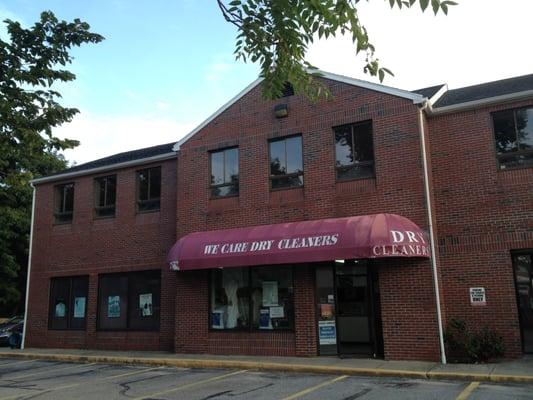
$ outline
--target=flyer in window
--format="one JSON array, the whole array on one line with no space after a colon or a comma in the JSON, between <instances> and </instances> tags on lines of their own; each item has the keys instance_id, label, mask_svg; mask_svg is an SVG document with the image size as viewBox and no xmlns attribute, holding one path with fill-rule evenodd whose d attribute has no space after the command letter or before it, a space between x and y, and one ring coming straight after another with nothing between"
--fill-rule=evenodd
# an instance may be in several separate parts
<instances>
[{"instance_id":1,"label":"flyer in window","mask_svg":"<svg viewBox=\"0 0 533 400\"><path fill-rule=\"evenodd\" d=\"M284 318L284 307L282 306L272 306L274 307L270 307L270 318Z\"/></svg>"},{"instance_id":2,"label":"flyer in window","mask_svg":"<svg viewBox=\"0 0 533 400\"><path fill-rule=\"evenodd\" d=\"M278 281L264 281L262 284L262 306L278 306Z\"/></svg>"},{"instance_id":3,"label":"flyer in window","mask_svg":"<svg viewBox=\"0 0 533 400\"><path fill-rule=\"evenodd\" d=\"M74 304L74 318L83 318L85 317L85 313L86 297L75 297Z\"/></svg>"},{"instance_id":4,"label":"flyer in window","mask_svg":"<svg viewBox=\"0 0 533 400\"><path fill-rule=\"evenodd\" d=\"M141 316L145 317L146 316L152 316L153 312L152 297L152 293L148 293L144 294L140 294L139 297L139 304L140 312Z\"/></svg>"},{"instance_id":5,"label":"flyer in window","mask_svg":"<svg viewBox=\"0 0 533 400\"><path fill-rule=\"evenodd\" d=\"M270 317L270 312L268 308L262 308L260 309L259 322L259 328L262 329L272 329L272 327Z\"/></svg>"},{"instance_id":6,"label":"flyer in window","mask_svg":"<svg viewBox=\"0 0 533 400\"><path fill-rule=\"evenodd\" d=\"M120 296L108 296L108 318L119 318L120 316Z\"/></svg>"},{"instance_id":7,"label":"flyer in window","mask_svg":"<svg viewBox=\"0 0 533 400\"><path fill-rule=\"evenodd\" d=\"M55 317L60 318L66 317L65 316L66 310L66 306L64 302L61 300L60 300L56 303L55 308Z\"/></svg>"}]
</instances>

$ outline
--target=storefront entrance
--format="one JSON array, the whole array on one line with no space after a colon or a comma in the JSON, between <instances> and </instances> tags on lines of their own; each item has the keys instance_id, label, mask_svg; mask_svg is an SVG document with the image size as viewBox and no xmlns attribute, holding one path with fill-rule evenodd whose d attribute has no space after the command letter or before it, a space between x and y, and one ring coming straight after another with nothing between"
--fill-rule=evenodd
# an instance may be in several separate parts
<instances>
[{"instance_id":1,"label":"storefront entrance","mask_svg":"<svg viewBox=\"0 0 533 400\"><path fill-rule=\"evenodd\" d=\"M513 262L517 300L520 322L523 350L526 353L533 353L533 251L520 253L513 254Z\"/></svg>"},{"instance_id":2,"label":"storefront entrance","mask_svg":"<svg viewBox=\"0 0 533 400\"><path fill-rule=\"evenodd\" d=\"M365 260L337 262L331 264L318 266L316 270L318 317L319 351L320 355L330 355L379 357L383 356L383 346L381 322L379 292L376 270L369 266L370 262Z\"/></svg>"}]
</instances>

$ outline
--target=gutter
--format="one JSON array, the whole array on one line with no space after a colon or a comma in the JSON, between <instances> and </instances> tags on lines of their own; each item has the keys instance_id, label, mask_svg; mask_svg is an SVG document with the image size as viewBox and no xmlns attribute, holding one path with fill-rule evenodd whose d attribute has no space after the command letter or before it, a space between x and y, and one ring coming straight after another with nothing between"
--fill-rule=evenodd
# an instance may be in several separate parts
<instances>
[{"instance_id":1,"label":"gutter","mask_svg":"<svg viewBox=\"0 0 533 400\"><path fill-rule=\"evenodd\" d=\"M27 277L25 299L25 306L24 317L23 330L21 344L21 349L23 350L25 346L25 342L27 329L28 311L29 297L30 279L31 275L32 255L33 236L34 230L35 209L36 189L34 185L31 182L30 185L33 189L32 202L31 221L30 230L30 234L29 249L28 260Z\"/></svg>"},{"instance_id":2,"label":"gutter","mask_svg":"<svg viewBox=\"0 0 533 400\"><path fill-rule=\"evenodd\" d=\"M174 152L172 152L150 157L118 163L108 165L89 169L71 172L34 179L29 182L33 185L39 184L81 176L103 172L116 169L125 168L138 165L175 158L178 155Z\"/></svg>"},{"instance_id":3,"label":"gutter","mask_svg":"<svg viewBox=\"0 0 533 400\"><path fill-rule=\"evenodd\" d=\"M424 109L431 104L426 101L419 110L419 127L422 157L424 176L425 195L428 223L430 244L431 248L431 254L430 259L432 267L433 279L435 294L439 340L441 356L441 364L447 364L444 342L444 332L442 319L440 295L437 268L435 253L435 241L433 223L433 212L430 193L429 180L429 176L427 160L427 153L425 137L424 120Z\"/></svg>"},{"instance_id":4,"label":"gutter","mask_svg":"<svg viewBox=\"0 0 533 400\"><path fill-rule=\"evenodd\" d=\"M436 116L460 111L464 111L494 104L515 101L533 97L533 90L526 90L528 91L517 92L509 94L477 100L435 108L430 105L425 108L429 115Z\"/></svg>"}]
</instances>

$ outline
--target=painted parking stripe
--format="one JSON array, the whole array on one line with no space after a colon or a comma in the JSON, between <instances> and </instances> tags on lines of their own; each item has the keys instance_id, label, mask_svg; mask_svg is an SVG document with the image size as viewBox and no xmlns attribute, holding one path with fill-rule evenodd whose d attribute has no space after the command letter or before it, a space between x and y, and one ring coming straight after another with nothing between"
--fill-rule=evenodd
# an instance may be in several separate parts
<instances>
[{"instance_id":1,"label":"painted parking stripe","mask_svg":"<svg viewBox=\"0 0 533 400\"><path fill-rule=\"evenodd\" d=\"M328 385L332 384L345 379L349 376L347 375L342 375L330 380L326 381L314 386L308 388L289 396L290 397L286 397L282 400L291 400L299 398L317 390Z\"/></svg>"},{"instance_id":2,"label":"painted parking stripe","mask_svg":"<svg viewBox=\"0 0 533 400\"><path fill-rule=\"evenodd\" d=\"M3 377L4 380L13 380L25 378L34 376L35 375L52 372L55 373L55 372L67 369L73 369L82 367L87 366L95 365L97 363L90 363L86 364L82 364L72 365L72 364L68 366L60 368L54 368L52 371L48 370L40 371L28 374L15 376L13 377Z\"/></svg>"},{"instance_id":3,"label":"painted parking stripe","mask_svg":"<svg viewBox=\"0 0 533 400\"><path fill-rule=\"evenodd\" d=\"M167 390L154 393L131 399L132 400L142 400L146 399L159 397L167 394L186 389L200 385L224 379L228 377L247 372L247 370L240 370L220 375L206 379L186 384L172 388Z\"/></svg>"},{"instance_id":4,"label":"painted parking stripe","mask_svg":"<svg viewBox=\"0 0 533 400\"><path fill-rule=\"evenodd\" d=\"M41 395L57 391L76 387L88 384L93 384L99 381L103 381L132 375L146 372L163 368L164 367L154 367L150 368L146 368L126 373L123 373L99 379L68 385L61 386L57 386L51 389L45 389L41 391L34 393L37 395ZM27 395L18 394L13 396L5 397L1 397L0 400L13 400Z\"/></svg>"},{"instance_id":5,"label":"painted parking stripe","mask_svg":"<svg viewBox=\"0 0 533 400\"><path fill-rule=\"evenodd\" d=\"M480 382L471 382L458 396L456 399L457 400L466 400L472 393L480 384Z\"/></svg>"}]
</instances>

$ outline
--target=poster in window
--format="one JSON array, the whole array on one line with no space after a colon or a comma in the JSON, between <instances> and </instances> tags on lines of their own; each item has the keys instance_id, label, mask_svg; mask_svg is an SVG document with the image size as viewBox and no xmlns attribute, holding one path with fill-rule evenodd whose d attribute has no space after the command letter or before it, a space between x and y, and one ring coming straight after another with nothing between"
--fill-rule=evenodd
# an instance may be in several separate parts
<instances>
[{"instance_id":1,"label":"poster in window","mask_svg":"<svg viewBox=\"0 0 533 400\"><path fill-rule=\"evenodd\" d=\"M278 281L264 281L262 284L262 306L278 306Z\"/></svg>"},{"instance_id":2,"label":"poster in window","mask_svg":"<svg viewBox=\"0 0 533 400\"><path fill-rule=\"evenodd\" d=\"M120 316L120 296L108 296L108 318L119 318Z\"/></svg>"},{"instance_id":3,"label":"poster in window","mask_svg":"<svg viewBox=\"0 0 533 400\"><path fill-rule=\"evenodd\" d=\"M139 303L140 313L142 317L152 316L153 315L152 294L153 293L148 293L144 294L140 294L139 297Z\"/></svg>"},{"instance_id":4,"label":"poster in window","mask_svg":"<svg viewBox=\"0 0 533 400\"><path fill-rule=\"evenodd\" d=\"M61 318L65 317L66 311L66 305L64 301L63 300L59 300L56 302L55 309L55 317L57 318Z\"/></svg>"},{"instance_id":5,"label":"poster in window","mask_svg":"<svg viewBox=\"0 0 533 400\"><path fill-rule=\"evenodd\" d=\"M85 317L85 313L86 297L75 297L74 302L74 318L83 318Z\"/></svg>"},{"instance_id":6,"label":"poster in window","mask_svg":"<svg viewBox=\"0 0 533 400\"><path fill-rule=\"evenodd\" d=\"M318 322L319 326L319 345L333 345L337 343L336 332L336 328L335 321L330 321L327 320Z\"/></svg>"},{"instance_id":7,"label":"poster in window","mask_svg":"<svg viewBox=\"0 0 533 400\"><path fill-rule=\"evenodd\" d=\"M272 306L274 307L270 307L270 318L284 318L284 307L282 306Z\"/></svg>"},{"instance_id":8,"label":"poster in window","mask_svg":"<svg viewBox=\"0 0 533 400\"><path fill-rule=\"evenodd\" d=\"M260 309L259 322L259 328L262 329L272 329L272 327L270 317L270 312L269 308L262 308Z\"/></svg>"}]
</instances>

